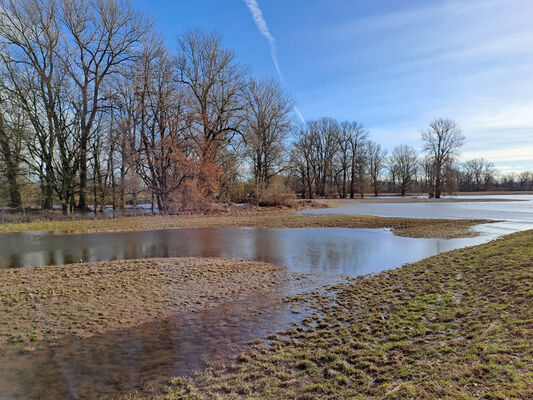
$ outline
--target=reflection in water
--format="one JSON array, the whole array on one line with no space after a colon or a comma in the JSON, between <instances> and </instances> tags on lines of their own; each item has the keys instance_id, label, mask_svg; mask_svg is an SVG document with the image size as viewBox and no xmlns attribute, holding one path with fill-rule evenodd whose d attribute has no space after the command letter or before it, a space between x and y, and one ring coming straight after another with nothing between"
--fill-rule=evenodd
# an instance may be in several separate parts
<instances>
[{"instance_id":1,"label":"reflection in water","mask_svg":"<svg viewBox=\"0 0 533 400\"><path fill-rule=\"evenodd\" d=\"M79 261L95 261L152 257L178 257L187 256L237 258L271 262L280 265L286 265L294 272L318 272L326 274L360 275L394 267L445 251L487 241L491 236L483 236L475 238L447 240L443 239L419 239L398 237L385 230L336 228L261 230L246 228L229 228L225 229L200 229L66 235L57 235L45 233L24 233L0 234L0 267L19 267L49 264L66 264Z\"/></svg>"},{"instance_id":2,"label":"reflection in water","mask_svg":"<svg viewBox=\"0 0 533 400\"><path fill-rule=\"evenodd\" d=\"M194 371L205 367L208 362L221 361L245 349L247 341L265 336L269 331L278 331L296 320L296 316L286 309L277 309L271 305L279 303L279 293L259 293L238 303L224 303L213 309L195 313L182 313L170 318L158 320L125 330L115 331L82 340L67 340L52 348L26 354L19 352L0 355L0 398L43 399L111 397L120 394L144 389L147 385L157 388L169 377L188 375ZM250 306L258 310L250 312Z\"/></svg>"}]
</instances>

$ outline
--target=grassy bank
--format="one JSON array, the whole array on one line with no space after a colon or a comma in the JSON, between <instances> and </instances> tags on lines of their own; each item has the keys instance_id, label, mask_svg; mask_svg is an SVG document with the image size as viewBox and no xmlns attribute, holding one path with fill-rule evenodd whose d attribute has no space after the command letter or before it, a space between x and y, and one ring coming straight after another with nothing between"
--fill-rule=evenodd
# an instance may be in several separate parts
<instances>
[{"instance_id":1,"label":"grassy bank","mask_svg":"<svg viewBox=\"0 0 533 400\"><path fill-rule=\"evenodd\" d=\"M247 291L266 288L277 285L284 273L284 269L265 263L233 260L186 258L164 258L76 264L68 266L53 266L17 269L0 269L0 350L9 347L30 345L34 347L43 339L52 340L66 336L86 337L113 329L126 328L156 318L162 318L178 311L196 311L210 307L225 299L235 300Z\"/></svg>"},{"instance_id":2,"label":"grassy bank","mask_svg":"<svg viewBox=\"0 0 533 400\"><path fill-rule=\"evenodd\" d=\"M272 336L271 345L259 345L226 366L215 367L190 379L175 378L162 398L173 399L371 399L433 399L442 398L465 399L531 399L533 394L533 315L531 307L533 280L533 230L511 235L487 244L453 251L374 276L363 277L330 289L328 293L317 293L293 301L305 301L315 310L312 318L305 319L303 326Z\"/></svg>"},{"instance_id":3,"label":"grassy bank","mask_svg":"<svg viewBox=\"0 0 533 400\"><path fill-rule=\"evenodd\" d=\"M476 232L470 228L474 225L489 221L482 220L448 220L404 218L394 218L359 215L299 215L294 212L282 211L270 211L236 215L139 216L133 217L122 217L111 219L77 220L67 221L43 221L0 225L0 232L49 231L66 234L73 233L160 230L173 229L202 228L251 227L263 229L303 228L335 227L358 228L390 228L396 235L412 237L431 237L450 238L475 236Z\"/></svg>"}]
</instances>

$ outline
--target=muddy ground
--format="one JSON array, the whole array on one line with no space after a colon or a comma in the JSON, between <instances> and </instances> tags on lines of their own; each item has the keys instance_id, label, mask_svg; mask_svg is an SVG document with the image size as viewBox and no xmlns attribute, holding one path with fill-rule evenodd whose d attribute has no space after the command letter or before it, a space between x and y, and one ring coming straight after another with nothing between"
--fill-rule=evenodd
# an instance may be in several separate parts
<instances>
[{"instance_id":1,"label":"muddy ground","mask_svg":"<svg viewBox=\"0 0 533 400\"><path fill-rule=\"evenodd\" d=\"M75 264L69 265L0 270L0 349L26 346L28 351L33 351L44 339L48 342L65 336L86 337L112 330L126 328L157 318L162 318L178 312L203 310L230 298L233 302L251 290L263 290L277 285L286 275L285 269L265 263L238 260L189 258L163 258Z\"/></svg>"}]
</instances>

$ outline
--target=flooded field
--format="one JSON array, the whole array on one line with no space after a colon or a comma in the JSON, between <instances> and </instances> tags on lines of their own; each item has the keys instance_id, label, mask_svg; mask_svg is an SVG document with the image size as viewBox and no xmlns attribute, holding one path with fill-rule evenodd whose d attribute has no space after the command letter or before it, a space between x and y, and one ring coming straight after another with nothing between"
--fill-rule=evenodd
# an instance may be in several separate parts
<instances>
[{"instance_id":1,"label":"flooded field","mask_svg":"<svg viewBox=\"0 0 533 400\"><path fill-rule=\"evenodd\" d=\"M533 224L533 195L482 195L478 196L472 195L470 196L458 196L452 198L476 199L485 200L478 202L442 202L434 203L430 202L420 203L357 203L351 204L347 203L335 208L315 209L302 210L300 214L347 214L370 215L389 217L399 217L461 219L482 219L501 220L516 223L519 231L519 224L525 224L524 229ZM501 201L491 202L487 199L496 199Z\"/></svg>"},{"instance_id":2,"label":"flooded field","mask_svg":"<svg viewBox=\"0 0 533 400\"><path fill-rule=\"evenodd\" d=\"M462 239L420 239L395 236L388 230L335 228L315 228L264 230L248 228L200 229L149 231L118 233L101 233L62 235L39 232L0 234L0 267L23 267L43 265L70 264L80 262L157 257L222 257L271 262L278 265L287 265L291 271L354 276L380 271L453 249L487 241L491 236Z\"/></svg>"},{"instance_id":3,"label":"flooded field","mask_svg":"<svg viewBox=\"0 0 533 400\"><path fill-rule=\"evenodd\" d=\"M238 303L224 303L215 308L194 313L176 313L175 317L156 320L129 329L113 331L82 340L66 339L56 346L30 353L13 351L0 355L0 399L79 399L109 398L134 391L145 391L151 388L157 389L171 376L187 376L205 367L209 362L222 361L245 350L249 341L280 330L301 319L299 315L278 306L283 293L276 291L255 293Z\"/></svg>"},{"instance_id":4,"label":"flooded field","mask_svg":"<svg viewBox=\"0 0 533 400\"><path fill-rule=\"evenodd\" d=\"M287 281L268 293L255 294L238 303L224 303L213 309L197 313L184 313L177 309L174 317L158 320L125 330L111 332L86 339L65 339L60 345L31 352L11 351L0 355L0 399L65 398L88 398L109 397L151 387L158 388L169 377L189 374L206 366L208 362L224 360L246 349L248 341L266 336L269 331L280 331L301 320L303 314L295 314L281 304L281 299L300 290L306 290L341 280L345 277L379 272L456 248L483 243L502 234L533 227L533 196L513 196L517 201L490 203L353 204L331 209L308 210L303 213L346 213L394 216L453 218L489 218L506 221L477 227L482 233L479 237L464 239L420 239L399 237L386 230L332 228L261 230L248 228L202 229L63 235L39 232L0 234L0 268L21 268L39 265L72 264L91 261L180 256L237 258L270 262L288 267L288 272L310 274L308 284L300 288Z\"/></svg>"}]
</instances>

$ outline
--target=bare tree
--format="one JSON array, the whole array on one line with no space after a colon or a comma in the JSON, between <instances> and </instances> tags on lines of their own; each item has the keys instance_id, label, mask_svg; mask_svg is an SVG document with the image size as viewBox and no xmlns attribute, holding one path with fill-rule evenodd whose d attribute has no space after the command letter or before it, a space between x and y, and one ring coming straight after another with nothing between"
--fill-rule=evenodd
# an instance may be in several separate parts
<instances>
[{"instance_id":1,"label":"bare tree","mask_svg":"<svg viewBox=\"0 0 533 400\"><path fill-rule=\"evenodd\" d=\"M350 198L354 198L355 190L355 183L358 182L359 186L359 191L362 197L364 190L363 173L366 166L366 151L365 147L368 136L368 132L363 127L363 126L355 121L346 123L345 128L349 134L347 135L350 151L351 162L350 169Z\"/></svg>"},{"instance_id":2,"label":"bare tree","mask_svg":"<svg viewBox=\"0 0 533 400\"><path fill-rule=\"evenodd\" d=\"M0 35L6 47L0 53L4 69L3 89L11 98L16 98L26 114L34 130L34 135L26 143L32 159L27 159L29 167L38 174L42 193L42 209L52 209L53 193L55 182L53 163L57 135L62 128L61 119L58 115L58 106L64 81L64 71L58 58L60 43L60 28L58 20L58 10L55 1L22 0L24 1L2 0L0 11Z\"/></svg>"},{"instance_id":3,"label":"bare tree","mask_svg":"<svg viewBox=\"0 0 533 400\"><path fill-rule=\"evenodd\" d=\"M12 114L9 122L5 117L6 111L9 112L10 110L4 106L6 101L0 95L0 160L2 160L4 165L4 173L8 187L8 206L19 210L22 206L22 200L19 182L20 158L22 145L22 136L25 129L23 118L20 113Z\"/></svg>"},{"instance_id":4,"label":"bare tree","mask_svg":"<svg viewBox=\"0 0 533 400\"><path fill-rule=\"evenodd\" d=\"M101 110L103 91L109 77L118 72L120 65L132 60L137 46L151 28L151 24L127 2L118 0L61 0L61 20L65 37L63 59L66 70L77 89L76 108L80 126L80 145L79 164L80 168L79 183L79 206L82 210L87 208L86 192L87 178L87 152L98 114Z\"/></svg>"},{"instance_id":5,"label":"bare tree","mask_svg":"<svg viewBox=\"0 0 533 400\"><path fill-rule=\"evenodd\" d=\"M340 197L345 198L347 193L347 184L350 184L350 197L353 198L357 174L357 161L363 148L366 139L368 134L360 124L354 121L344 121L340 123L340 129L338 137L338 149L336 159L336 163L337 167L335 173L335 178L338 182Z\"/></svg>"},{"instance_id":6,"label":"bare tree","mask_svg":"<svg viewBox=\"0 0 533 400\"><path fill-rule=\"evenodd\" d=\"M462 164L462 170L460 176L460 180L461 188L466 191L477 191L486 190L492 181L494 173L494 164L483 159L483 158L468 160Z\"/></svg>"},{"instance_id":7,"label":"bare tree","mask_svg":"<svg viewBox=\"0 0 533 400\"><path fill-rule=\"evenodd\" d=\"M331 118L322 118L315 121L309 121L307 124L307 132L311 146L312 162L312 166L315 177L315 186L316 194L323 196L328 196L328 180L332 175L333 161L337 148L339 129L337 121Z\"/></svg>"},{"instance_id":8,"label":"bare tree","mask_svg":"<svg viewBox=\"0 0 533 400\"><path fill-rule=\"evenodd\" d=\"M197 156L189 154L189 147L187 143L187 132L190 127L190 123L185 112L185 99L182 91L174 79L171 59L165 48L159 43L147 43L138 60L137 73L135 77L137 125L133 133L136 150L133 154L136 170L151 193L153 193L157 202L158 209L163 212L170 211L174 200L173 195L189 179L194 178Z\"/></svg>"},{"instance_id":9,"label":"bare tree","mask_svg":"<svg viewBox=\"0 0 533 400\"><path fill-rule=\"evenodd\" d=\"M313 150L313 143L306 127L303 126L299 128L297 135L297 139L292 148L291 155L291 162L294 171L298 174L299 178L302 183L302 197L306 197L306 191L308 198L313 199L315 176Z\"/></svg>"},{"instance_id":10,"label":"bare tree","mask_svg":"<svg viewBox=\"0 0 533 400\"><path fill-rule=\"evenodd\" d=\"M270 179L284 170L287 165L285 143L292 124L293 102L282 90L276 80L259 80L251 79L245 89L244 94L246 104L244 118L244 139L247 149L247 154L252 163L255 184L267 187Z\"/></svg>"},{"instance_id":11,"label":"bare tree","mask_svg":"<svg viewBox=\"0 0 533 400\"><path fill-rule=\"evenodd\" d=\"M401 145L394 148L391 157L391 162L395 165L395 169L397 172L400 185L400 192L401 196L405 196L409 187L416 175L418 168L418 156L416 150L410 146L406 145Z\"/></svg>"},{"instance_id":12,"label":"bare tree","mask_svg":"<svg viewBox=\"0 0 533 400\"><path fill-rule=\"evenodd\" d=\"M433 188L434 182L434 178L435 170L434 161L433 157L429 155L425 155L420 161L420 165L424 181L424 190L428 193L430 197L434 196Z\"/></svg>"},{"instance_id":13,"label":"bare tree","mask_svg":"<svg viewBox=\"0 0 533 400\"><path fill-rule=\"evenodd\" d=\"M387 151L381 148L381 146L374 142L370 141L367 143L368 165L368 170L372 185L375 196L378 196L379 188L379 179L382 171L385 165Z\"/></svg>"},{"instance_id":14,"label":"bare tree","mask_svg":"<svg viewBox=\"0 0 533 400\"><path fill-rule=\"evenodd\" d=\"M247 71L236 63L234 52L222 46L221 37L216 33L207 34L198 30L188 30L178 40L178 54L176 60L176 79L184 88L188 101L190 118L193 125L191 130L196 148L202 163L208 166L216 164L220 148L228 145L235 135L241 133L242 115L244 110L243 91L246 84Z\"/></svg>"},{"instance_id":15,"label":"bare tree","mask_svg":"<svg viewBox=\"0 0 533 400\"><path fill-rule=\"evenodd\" d=\"M434 198L440 198L442 189L442 182L444 169L447 163L455 156L457 152L464 144L465 138L456 122L452 120L439 118L430 123L430 127L422 131L422 138L424 142L423 150L430 154L433 158L435 171L434 176Z\"/></svg>"}]
</instances>

